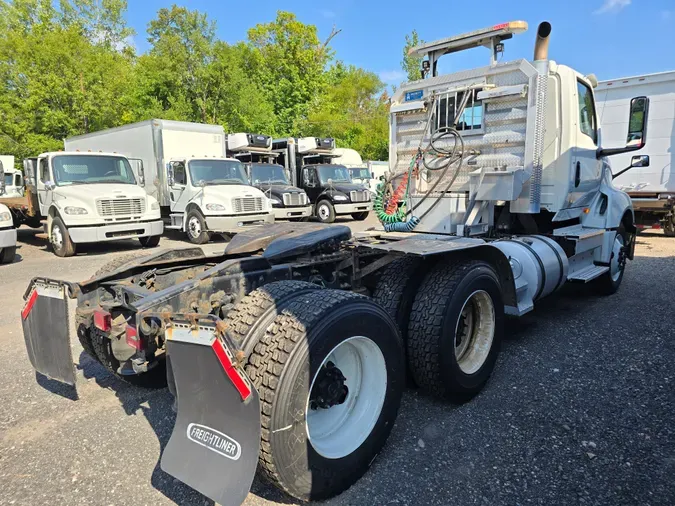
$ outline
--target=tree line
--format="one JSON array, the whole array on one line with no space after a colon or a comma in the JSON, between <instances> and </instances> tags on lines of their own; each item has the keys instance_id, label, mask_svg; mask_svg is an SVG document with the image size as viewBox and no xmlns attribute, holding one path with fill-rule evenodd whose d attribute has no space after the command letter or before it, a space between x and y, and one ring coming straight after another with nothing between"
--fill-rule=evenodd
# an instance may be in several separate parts
<instances>
[{"instance_id":1,"label":"tree line","mask_svg":"<svg viewBox=\"0 0 675 506\"><path fill-rule=\"evenodd\" d=\"M292 12L279 11L275 20L249 28L246 40L231 44L218 39L215 22L204 13L175 5L160 9L147 28L148 51L139 55L133 43L134 32L126 23L127 0L0 0L0 154L13 154L18 161L41 152L62 149L64 138L153 118L221 124L227 132L247 131L277 136L328 136L336 138L338 146L354 148L366 159L388 159L388 117L389 98L384 84L375 73L340 62L329 44L336 31L321 41L316 26L300 22Z\"/></svg>"}]
</instances>

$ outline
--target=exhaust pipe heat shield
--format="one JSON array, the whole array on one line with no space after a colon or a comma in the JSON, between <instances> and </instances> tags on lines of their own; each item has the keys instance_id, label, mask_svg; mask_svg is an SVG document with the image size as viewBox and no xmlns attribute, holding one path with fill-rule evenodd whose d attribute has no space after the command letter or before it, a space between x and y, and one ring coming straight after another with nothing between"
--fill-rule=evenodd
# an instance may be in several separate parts
<instances>
[{"instance_id":1,"label":"exhaust pipe heat shield","mask_svg":"<svg viewBox=\"0 0 675 506\"><path fill-rule=\"evenodd\" d=\"M223 506L240 506L247 496L256 471L260 441L260 402L257 392L241 368L235 363L232 345L226 335L218 333L216 320L206 323L198 317L199 323L193 317L191 323L178 317L172 319L166 333L168 358L175 383L177 418L171 437L161 459L161 469Z\"/></svg>"}]
</instances>

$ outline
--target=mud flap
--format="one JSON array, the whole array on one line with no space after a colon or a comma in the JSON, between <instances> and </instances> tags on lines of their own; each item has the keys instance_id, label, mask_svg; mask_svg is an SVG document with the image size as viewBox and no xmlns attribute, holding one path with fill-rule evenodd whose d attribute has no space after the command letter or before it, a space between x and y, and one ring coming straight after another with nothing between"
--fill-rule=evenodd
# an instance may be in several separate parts
<instances>
[{"instance_id":1,"label":"mud flap","mask_svg":"<svg viewBox=\"0 0 675 506\"><path fill-rule=\"evenodd\" d=\"M75 386L75 372L70 342L68 301L67 296L68 285L59 282L43 279L34 279L25 297L26 303L21 313L24 337L29 360L36 371L48 377Z\"/></svg>"},{"instance_id":2,"label":"mud flap","mask_svg":"<svg viewBox=\"0 0 675 506\"><path fill-rule=\"evenodd\" d=\"M231 342L226 335L218 331L220 321L196 322L189 323L177 316L171 319L166 332L167 351L175 382L177 409L177 419L170 439L161 459L161 469L223 506L240 506L247 496L256 471L260 441L260 403L258 394L245 373L236 363Z\"/></svg>"}]
</instances>

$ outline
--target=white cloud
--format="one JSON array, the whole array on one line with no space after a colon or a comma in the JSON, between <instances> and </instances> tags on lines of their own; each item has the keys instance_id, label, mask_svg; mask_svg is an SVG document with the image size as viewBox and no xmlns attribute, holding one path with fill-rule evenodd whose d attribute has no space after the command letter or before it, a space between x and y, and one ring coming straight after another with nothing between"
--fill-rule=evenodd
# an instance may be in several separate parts
<instances>
[{"instance_id":1,"label":"white cloud","mask_svg":"<svg viewBox=\"0 0 675 506\"><path fill-rule=\"evenodd\" d=\"M406 73L401 70L388 70L379 72L379 76L382 81L388 84L399 84L406 79Z\"/></svg>"},{"instance_id":2,"label":"white cloud","mask_svg":"<svg viewBox=\"0 0 675 506\"><path fill-rule=\"evenodd\" d=\"M324 18L328 19L332 19L336 17L336 13L334 11L330 10L321 10L320 13Z\"/></svg>"},{"instance_id":3,"label":"white cloud","mask_svg":"<svg viewBox=\"0 0 675 506\"><path fill-rule=\"evenodd\" d=\"M604 0L604 4L597 10L596 9L595 14L600 14L612 12L618 12L625 8L631 4L632 0Z\"/></svg>"}]
</instances>

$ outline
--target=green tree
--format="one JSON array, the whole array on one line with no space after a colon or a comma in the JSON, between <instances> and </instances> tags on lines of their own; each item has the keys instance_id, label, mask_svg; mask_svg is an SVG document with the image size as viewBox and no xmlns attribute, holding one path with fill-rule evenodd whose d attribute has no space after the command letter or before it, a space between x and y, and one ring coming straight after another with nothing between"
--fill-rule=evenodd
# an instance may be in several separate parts
<instances>
[{"instance_id":1,"label":"green tree","mask_svg":"<svg viewBox=\"0 0 675 506\"><path fill-rule=\"evenodd\" d=\"M420 75L422 58L410 54L409 50L416 46L424 43L424 41L420 39L416 30L412 30L411 34L407 34L405 37L405 44L403 48L403 57L401 61L401 68L406 74L409 81L419 80L421 77L421 73Z\"/></svg>"}]
</instances>

